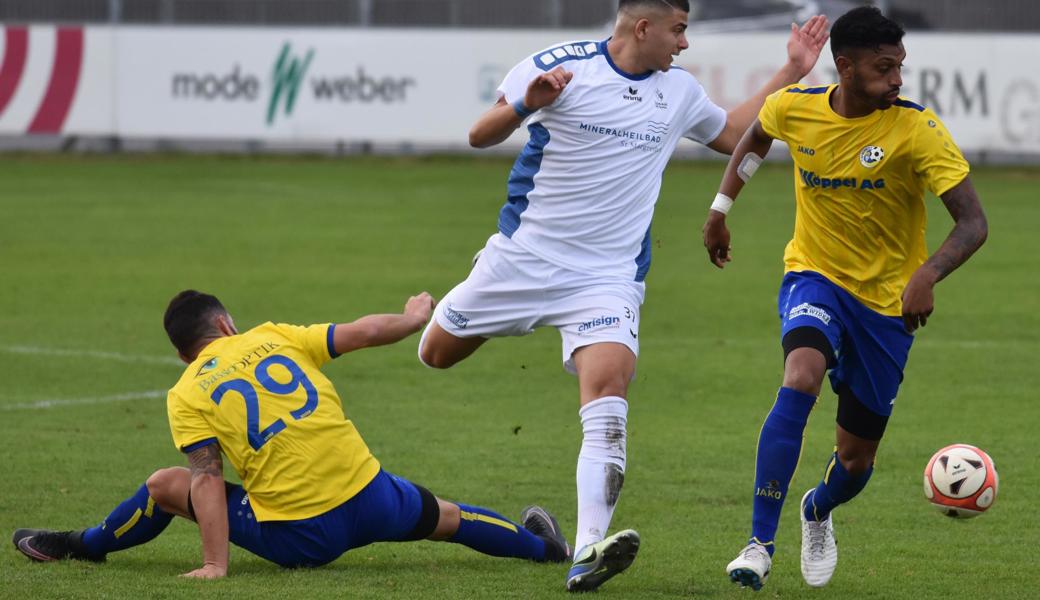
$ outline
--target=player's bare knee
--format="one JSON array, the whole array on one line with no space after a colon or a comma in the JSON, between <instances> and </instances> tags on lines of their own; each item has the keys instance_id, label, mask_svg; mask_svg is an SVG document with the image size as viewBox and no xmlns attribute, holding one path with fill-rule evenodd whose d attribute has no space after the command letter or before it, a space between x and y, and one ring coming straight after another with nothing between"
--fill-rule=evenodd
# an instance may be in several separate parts
<instances>
[{"instance_id":1,"label":"player's bare knee","mask_svg":"<svg viewBox=\"0 0 1040 600\"><path fill-rule=\"evenodd\" d=\"M868 450L857 448L846 449L838 448L838 459L847 472L854 477L862 474L869 470L874 464L874 453Z\"/></svg>"},{"instance_id":2,"label":"player's bare knee","mask_svg":"<svg viewBox=\"0 0 1040 600\"><path fill-rule=\"evenodd\" d=\"M810 366L789 362L784 371L783 386L809 395L816 396L820 394L824 373L818 371Z\"/></svg>"},{"instance_id":3,"label":"player's bare knee","mask_svg":"<svg viewBox=\"0 0 1040 600\"><path fill-rule=\"evenodd\" d=\"M156 471L147 479L146 484L149 495L154 499L161 504L170 504L170 500L175 494L177 489L183 487L183 478L188 473L187 469L180 467L171 467Z\"/></svg>"},{"instance_id":4,"label":"player's bare knee","mask_svg":"<svg viewBox=\"0 0 1040 600\"><path fill-rule=\"evenodd\" d=\"M613 371L602 370L591 374L580 381L584 393L583 397L588 397L590 401L600 398L611 396L627 398L627 391L631 374L620 371Z\"/></svg>"},{"instance_id":5,"label":"player's bare knee","mask_svg":"<svg viewBox=\"0 0 1040 600\"><path fill-rule=\"evenodd\" d=\"M460 522L461 515L459 506L453 503L437 498L440 511L439 519L435 529L428 539L436 541L440 541L447 540L457 532Z\"/></svg>"}]
</instances>

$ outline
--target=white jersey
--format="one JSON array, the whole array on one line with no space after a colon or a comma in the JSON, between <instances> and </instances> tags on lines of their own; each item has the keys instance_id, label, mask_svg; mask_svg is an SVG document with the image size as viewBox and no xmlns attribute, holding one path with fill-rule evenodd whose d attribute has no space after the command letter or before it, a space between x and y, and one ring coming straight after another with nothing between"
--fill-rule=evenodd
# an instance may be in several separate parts
<instances>
[{"instance_id":1,"label":"white jersey","mask_svg":"<svg viewBox=\"0 0 1040 600\"><path fill-rule=\"evenodd\" d=\"M499 231L524 249L548 262L579 272L643 281L650 265L650 227L664 169L681 136L708 144L720 134L726 123L726 112L710 101L699 82L689 73L675 67L666 72L654 71L636 75L623 72L613 62L607 51L607 42L568 42L536 53L513 68L497 90L510 103L523 98L530 82L541 74L562 65L574 76L554 103L536 112L529 120L530 139L516 161L509 178L507 202L500 212Z\"/></svg>"}]
</instances>

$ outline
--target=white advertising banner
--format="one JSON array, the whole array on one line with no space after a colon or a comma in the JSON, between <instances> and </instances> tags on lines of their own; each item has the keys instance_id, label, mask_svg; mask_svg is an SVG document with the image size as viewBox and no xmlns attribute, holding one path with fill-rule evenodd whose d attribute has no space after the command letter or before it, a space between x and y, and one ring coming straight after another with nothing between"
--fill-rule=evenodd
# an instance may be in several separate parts
<instances>
[{"instance_id":1,"label":"white advertising banner","mask_svg":"<svg viewBox=\"0 0 1040 600\"><path fill-rule=\"evenodd\" d=\"M465 147L470 124L495 101L495 89L509 68L529 54L564 40L602 40L608 31L543 31L379 29L86 26L0 26L0 135L50 134L114 136L132 138L208 139L325 144L362 141L435 147ZM908 51L902 95L937 111L965 151L1040 155L1040 72L1021 58L1040 55L1040 35L951 35L910 32L904 41ZM700 34L678 60L680 66L696 74L716 103L730 109L760 87L784 60L786 35L778 33ZM806 82L820 85L835 80L828 49ZM519 145L526 137L521 131L508 142Z\"/></svg>"}]
</instances>

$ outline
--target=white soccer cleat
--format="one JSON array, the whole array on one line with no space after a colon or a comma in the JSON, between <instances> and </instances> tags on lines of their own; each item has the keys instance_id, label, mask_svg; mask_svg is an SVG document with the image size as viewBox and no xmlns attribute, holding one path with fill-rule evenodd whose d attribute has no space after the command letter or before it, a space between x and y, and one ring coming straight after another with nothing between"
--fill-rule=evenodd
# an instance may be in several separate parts
<instances>
[{"instance_id":1,"label":"white soccer cleat","mask_svg":"<svg viewBox=\"0 0 1040 600\"><path fill-rule=\"evenodd\" d=\"M801 570L805 582L811 587L823 587L830 581L836 567L838 557L836 540L834 534L831 513L822 521L810 521L806 519L804 509L806 501L815 488L806 492L800 504L800 515L802 527Z\"/></svg>"},{"instance_id":2,"label":"white soccer cleat","mask_svg":"<svg viewBox=\"0 0 1040 600\"><path fill-rule=\"evenodd\" d=\"M727 565L726 569L731 581L738 584L742 587L750 587L756 591L760 590L768 577L771 570L771 558L765 546L757 543L751 543L740 552L736 558Z\"/></svg>"}]
</instances>

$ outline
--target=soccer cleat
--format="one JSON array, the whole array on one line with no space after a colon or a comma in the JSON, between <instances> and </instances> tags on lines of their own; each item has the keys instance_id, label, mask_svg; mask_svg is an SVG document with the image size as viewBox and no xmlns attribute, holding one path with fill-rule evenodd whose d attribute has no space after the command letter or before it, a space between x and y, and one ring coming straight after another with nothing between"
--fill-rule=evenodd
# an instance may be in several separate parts
<instances>
[{"instance_id":1,"label":"soccer cleat","mask_svg":"<svg viewBox=\"0 0 1040 600\"><path fill-rule=\"evenodd\" d=\"M750 543L740 552L736 558L727 565L726 569L731 581L738 584L742 587L750 587L756 591L760 590L769 576L771 569L771 557L764 545L756 543Z\"/></svg>"},{"instance_id":2,"label":"soccer cleat","mask_svg":"<svg viewBox=\"0 0 1040 600\"><path fill-rule=\"evenodd\" d=\"M827 584L833 575L837 562L837 545L833 529L831 514L823 521L808 521L805 516L805 503L815 488L806 492L800 504L800 509L802 527L801 570L805 582L811 587L821 587Z\"/></svg>"},{"instance_id":3,"label":"soccer cleat","mask_svg":"<svg viewBox=\"0 0 1040 600\"><path fill-rule=\"evenodd\" d=\"M541 507L535 505L524 508L520 518L523 527L545 542L545 557L543 561L561 563L571 558L570 549L561 531L557 520L549 513Z\"/></svg>"},{"instance_id":4,"label":"soccer cleat","mask_svg":"<svg viewBox=\"0 0 1040 600\"><path fill-rule=\"evenodd\" d=\"M48 530L26 529L19 529L14 532L13 542L18 550L33 561L45 562L69 559L87 560L95 562L101 562L105 560L104 556L98 557L89 556L83 544L82 539L83 531L69 531L57 532Z\"/></svg>"},{"instance_id":5,"label":"soccer cleat","mask_svg":"<svg viewBox=\"0 0 1040 600\"><path fill-rule=\"evenodd\" d=\"M584 547L576 556L573 564L567 576L566 587L569 592L583 592L595 590L609 579L627 569L635 559L640 545L639 533L630 529L621 531L598 542Z\"/></svg>"}]
</instances>

